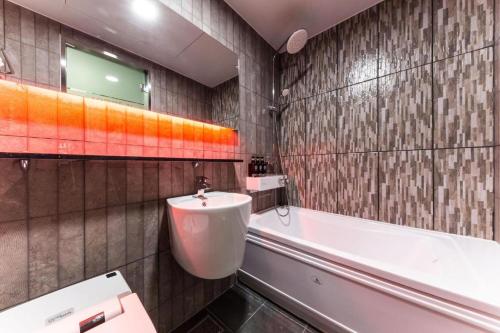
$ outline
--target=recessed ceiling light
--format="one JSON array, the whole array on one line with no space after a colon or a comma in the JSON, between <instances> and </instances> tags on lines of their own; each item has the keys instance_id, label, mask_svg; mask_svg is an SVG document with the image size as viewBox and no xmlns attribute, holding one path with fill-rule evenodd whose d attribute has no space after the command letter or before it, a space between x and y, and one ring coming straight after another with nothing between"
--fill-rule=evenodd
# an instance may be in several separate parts
<instances>
[{"instance_id":1,"label":"recessed ceiling light","mask_svg":"<svg viewBox=\"0 0 500 333\"><path fill-rule=\"evenodd\" d=\"M118 57L118 56L112 53L107 51L105 51L101 52L105 55L115 59L119 58Z\"/></svg>"},{"instance_id":2,"label":"recessed ceiling light","mask_svg":"<svg viewBox=\"0 0 500 333\"><path fill-rule=\"evenodd\" d=\"M120 80L116 77L111 75L106 75L105 78L107 80L114 83L118 82Z\"/></svg>"},{"instance_id":3,"label":"recessed ceiling light","mask_svg":"<svg viewBox=\"0 0 500 333\"><path fill-rule=\"evenodd\" d=\"M140 16L142 19L149 20L155 20L158 15L158 9L156 5L153 1L149 0L134 0L132 4L132 8L136 15Z\"/></svg>"}]
</instances>

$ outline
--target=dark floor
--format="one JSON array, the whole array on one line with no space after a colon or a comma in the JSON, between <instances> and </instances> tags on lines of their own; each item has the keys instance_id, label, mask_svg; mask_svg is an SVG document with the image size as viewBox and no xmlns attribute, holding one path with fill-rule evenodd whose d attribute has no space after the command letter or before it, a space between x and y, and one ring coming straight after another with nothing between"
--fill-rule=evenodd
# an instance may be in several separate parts
<instances>
[{"instance_id":1,"label":"dark floor","mask_svg":"<svg viewBox=\"0 0 500 333\"><path fill-rule=\"evenodd\" d=\"M237 284L230 289L211 303L204 309L188 321L175 330L174 333L188 332L189 333L225 333L240 332L244 333L253 332L265 333L270 332L310 333L318 331L304 322L279 307L241 284Z\"/></svg>"}]
</instances>

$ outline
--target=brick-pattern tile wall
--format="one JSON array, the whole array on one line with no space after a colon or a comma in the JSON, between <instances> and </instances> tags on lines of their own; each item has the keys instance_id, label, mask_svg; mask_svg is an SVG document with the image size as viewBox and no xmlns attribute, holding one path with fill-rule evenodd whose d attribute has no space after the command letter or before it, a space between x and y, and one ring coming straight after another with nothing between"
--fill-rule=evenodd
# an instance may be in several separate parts
<instances>
[{"instance_id":1,"label":"brick-pattern tile wall","mask_svg":"<svg viewBox=\"0 0 500 333\"><path fill-rule=\"evenodd\" d=\"M283 110L281 134L282 151L295 187L294 203L306 207L415 227L430 229L500 241L499 211L498 180L499 169L498 132L499 83L494 81L499 69L497 46L499 35L494 23L498 26L500 1L411 0L407 1L387 0L309 40L307 47L298 54L281 56L281 88L290 88L290 95L282 100Z\"/></svg>"}]
</instances>

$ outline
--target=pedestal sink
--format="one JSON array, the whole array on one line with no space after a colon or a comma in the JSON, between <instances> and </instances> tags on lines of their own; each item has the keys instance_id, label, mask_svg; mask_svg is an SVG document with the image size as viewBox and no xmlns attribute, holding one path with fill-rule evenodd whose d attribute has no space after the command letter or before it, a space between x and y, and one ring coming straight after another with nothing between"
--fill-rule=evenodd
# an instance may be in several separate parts
<instances>
[{"instance_id":1,"label":"pedestal sink","mask_svg":"<svg viewBox=\"0 0 500 333\"><path fill-rule=\"evenodd\" d=\"M245 245L245 241L251 210L251 197L243 194L219 192L204 193L204 199L192 195L167 199L170 224L170 241L173 254L179 264L188 272L198 277L208 279L219 279L233 274L242 264Z\"/></svg>"}]
</instances>

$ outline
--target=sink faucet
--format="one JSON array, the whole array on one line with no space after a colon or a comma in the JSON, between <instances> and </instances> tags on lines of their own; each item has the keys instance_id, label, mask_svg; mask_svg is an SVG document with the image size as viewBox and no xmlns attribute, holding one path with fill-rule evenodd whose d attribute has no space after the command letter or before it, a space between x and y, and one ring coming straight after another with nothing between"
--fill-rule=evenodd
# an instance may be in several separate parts
<instances>
[{"instance_id":1,"label":"sink faucet","mask_svg":"<svg viewBox=\"0 0 500 333\"><path fill-rule=\"evenodd\" d=\"M204 200L208 199L207 198L204 194L209 191L211 190L210 185L208 182L208 178L204 176L197 176L195 179L195 185L197 192L198 193L192 197L198 198Z\"/></svg>"}]
</instances>

